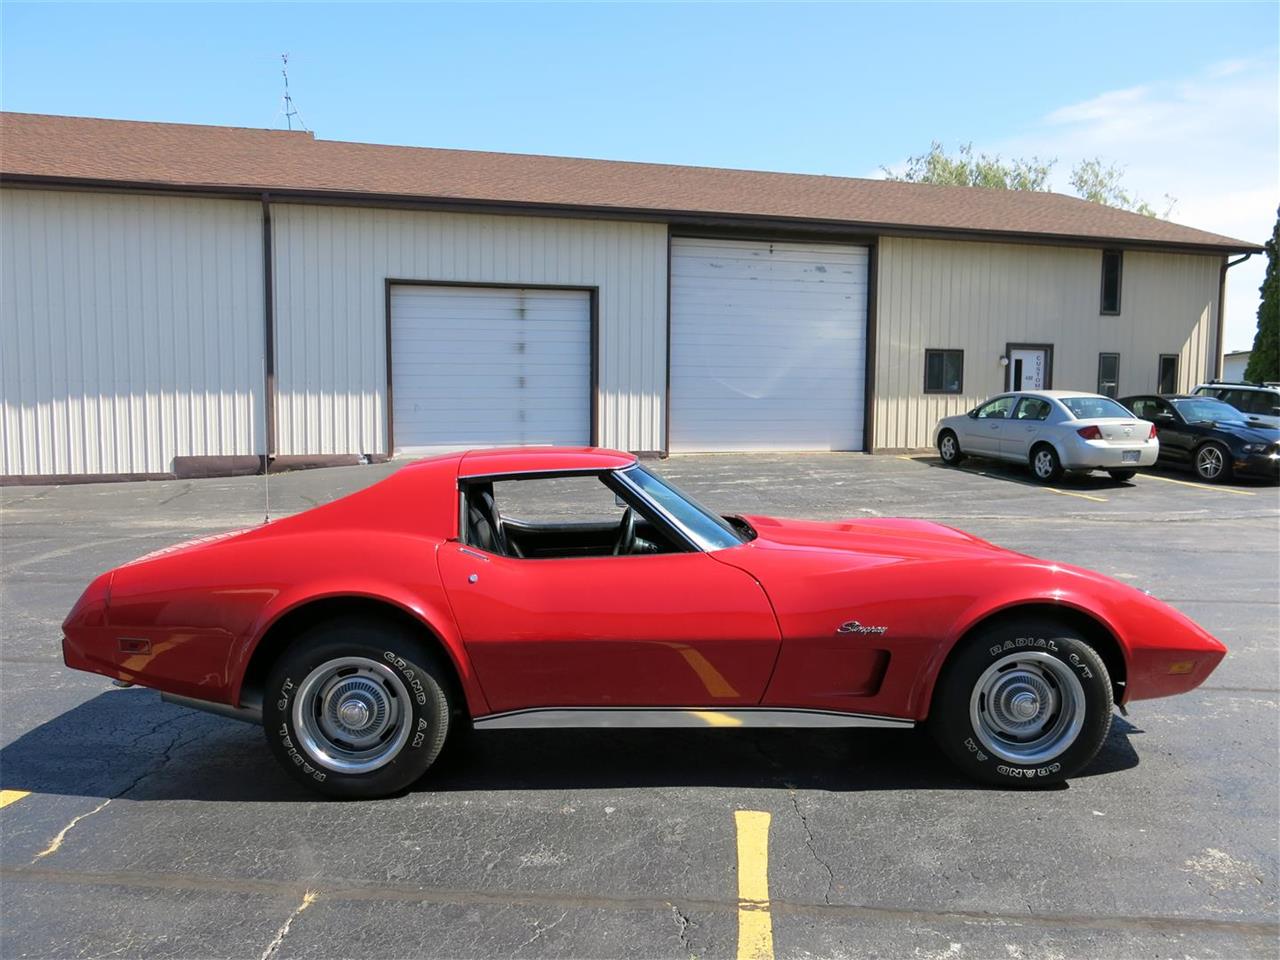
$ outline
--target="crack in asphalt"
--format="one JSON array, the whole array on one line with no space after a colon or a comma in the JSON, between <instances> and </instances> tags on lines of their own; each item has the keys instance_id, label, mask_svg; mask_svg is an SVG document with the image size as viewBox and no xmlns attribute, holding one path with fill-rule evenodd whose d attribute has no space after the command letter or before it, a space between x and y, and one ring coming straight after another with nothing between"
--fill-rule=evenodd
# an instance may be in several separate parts
<instances>
[{"instance_id":1,"label":"crack in asphalt","mask_svg":"<svg viewBox=\"0 0 1280 960\"><path fill-rule=\"evenodd\" d=\"M674 901L710 914L737 915L740 901L668 896L630 897L538 891L502 891L392 885L369 882L329 883L187 874L164 874L151 870L125 870L97 873L48 867L22 867L0 867L0 881L58 884L81 887L122 887L132 889L253 894L278 897L289 892L297 897L309 892L328 901L507 906L547 906L564 910L582 909L627 912L669 911ZM772 914L916 924L947 922L992 924L1001 922L1044 929L1071 929L1147 931L1165 934L1180 932L1216 932L1230 935L1274 938L1280 935L1280 922L1166 915L1035 914L918 908L846 903L825 903L770 899Z\"/></svg>"},{"instance_id":2,"label":"crack in asphalt","mask_svg":"<svg viewBox=\"0 0 1280 960\"><path fill-rule=\"evenodd\" d=\"M269 960L279 949L285 938L288 934L295 920L314 903L318 895L313 891L309 890L304 893L300 904L291 914L277 932L274 938L269 943L260 956L260 960Z\"/></svg>"},{"instance_id":3,"label":"crack in asphalt","mask_svg":"<svg viewBox=\"0 0 1280 960\"><path fill-rule=\"evenodd\" d=\"M566 909L557 919L547 926L543 927L540 921L535 918L534 923L535 932L533 936L524 942L515 947L512 952L513 957L517 956L521 950L529 946L541 938L544 934L549 932L559 925L566 918L569 911ZM265 955L261 960L266 960Z\"/></svg>"},{"instance_id":4,"label":"crack in asphalt","mask_svg":"<svg viewBox=\"0 0 1280 960\"><path fill-rule=\"evenodd\" d=\"M678 937L681 945L690 957L694 956L693 946L688 936L689 928L698 926L674 903L670 903L670 907L674 920L678 927Z\"/></svg>"},{"instance_id":5,"label":"crack in asphalt","mask_svg":"<svg viewBox=\"0 0 1280 960\"><path fill-rule=\"evenodd\" d=\"M820 856L817 851L814 837L806 816L799 805L796 787L792 784L787 784L788 793L793 809L801 823L805 836L805 844L814 860L825 869L827 877L827 886L824 896L824 904L831 905L831 897L834 887L834 873L829 863Z\"/></svg>"}]
</instances>

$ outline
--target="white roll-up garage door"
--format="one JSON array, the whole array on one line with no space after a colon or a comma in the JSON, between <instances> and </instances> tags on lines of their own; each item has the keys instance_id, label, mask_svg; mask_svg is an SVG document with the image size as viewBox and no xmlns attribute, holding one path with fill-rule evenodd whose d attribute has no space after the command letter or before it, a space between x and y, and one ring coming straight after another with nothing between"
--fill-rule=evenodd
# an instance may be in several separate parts
<instances>
[{"instance_id":1,"label":"white roll-up garage door","mask_svg":"<svg viewBox=\"0 0 1280 960\"><path fill-rule=\"evenodd\" d=\"M418 454L476 447L533 444L585 445L591 440L591 299L587 291L404 285L391 288L391 321L393 436L396 453Z\"/></svg>"},{"instance_id":2,"label":"white roll-up garage door","mask_svg":"<svg viewBox=\"0 0 1280 960\"><path fill-rule=\"evenodd\" d=\"M672 241L670 447L674 451L810 450L859 450L863 448L868 249L856 246L676 238Z\"/></svg>"}]
</instances>

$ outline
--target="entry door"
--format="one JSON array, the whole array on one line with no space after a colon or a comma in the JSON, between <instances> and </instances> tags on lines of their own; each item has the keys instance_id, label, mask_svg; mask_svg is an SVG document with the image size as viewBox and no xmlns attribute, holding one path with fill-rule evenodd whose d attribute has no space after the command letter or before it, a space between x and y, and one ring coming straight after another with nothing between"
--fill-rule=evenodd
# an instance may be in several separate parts
<instances>
[{"instance_id":1,"label":"entry door","mask_svg":"<svg viewBox=\"0 0 1280 960\"><path fill-rule=\"evenodd\" d=\"M779 650L780 633L764 591L750 575L701 553L550 559L520 559L491 554L449 542L438 551L441 576L468 653L489 705L497 712L540 707L705 707L759 704Z\"/></svg>"},{"instance_id":2,"label":"entry door","mask_svg":"<svg viewBox=\"0 0 1280 960\"><path fill-rule=\"evenodd\" d=\"M531 444L587 445L591 439L591 295L583 290L406 285L391 288L391 338L393 426L395 453L421 454L468 448Z\"/></svg>"},{"instance_id":3,"label":"entry door","mask_svg":"<svg viewBox=\"0 0 1280 960\"><path fill-rule=\"evenodd\" d=\"M1046 389L1050 379L1049 362L1049 350L1042 348L1012 348L1009 353L1009 383L1007 390L1039 390Z\"/></svg>"}]
</instances>

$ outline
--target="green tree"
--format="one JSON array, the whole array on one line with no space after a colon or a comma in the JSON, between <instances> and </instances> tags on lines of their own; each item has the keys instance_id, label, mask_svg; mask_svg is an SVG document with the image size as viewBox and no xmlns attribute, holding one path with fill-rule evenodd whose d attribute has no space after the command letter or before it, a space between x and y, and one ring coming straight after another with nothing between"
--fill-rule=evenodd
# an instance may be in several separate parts
<instances>
[{"instance_id":1,"label":"green tree","mask_svg":"<svg viewBox=\"0 0 1280 960\"><path fill-rule=\"evenodd\" d=\"M1157 214L1156 210L1147 202L1130 194L1123 184L1124 169L1117 165L1104 163L1100 157L1079 162L1071 172L1070 183L1077 196L1087 200L1153 217L1159 216L1167 218L1177 201L1166 194L1165 199L1168 204L1163 214Z\"/></svg>"},{"instance_id":2,"label":"green tree","mask_svg":"<svg viewBox=\"0 0 1280 960\"><path fill-rule=\"evenodd\" d=\"M1258 325L1249 362L1246 369L1245 378L1254 382L1280 381L1280 275L1278 263L1280 243L1280 209L1277 210L1277 220L1272 236L1264 245L1268 262L1263 282L1260 288L1262 298L1258 311Z\"/></svg>"},{"instance_id":3,"label":"green tree","mask_svg":"<svg viewBox=\"0 0 1280 960\"><path fill-rule=\"evenodd\" d=\"M887 179L904 182L1017 190L1050 191L1049 177L1058 160L1042 160L1038 157L1002 159L999 155L974 154L972 144L962 144L955 155L949 155L941 142L933 141L928 153L909 157L902 172L881 166ZM1154 217L1158 213L1149 203L1131 194L1123 185L1124 168L1095 158L1079 162L1072 170L1069 181L1077 196L1090 201ZM1161 216L1167 217L1177 202L1166 194L1167 207Z\"/></svg>"},{"instance_id":4,"label":"green tree","mask_svg":"<svg viewBox=\"0 0 1280 960\"><path fill-rule=\"evenodd\" d=\"M1006 162L998 156L983 154L974 157L972 144L960 145L957 157L948 156L941 142L933 141L928 153L909 158L902 174L885 167L881 168L889 180L908 182L1021 190L1048 191L1048 177L1056 160L1044 162L1035 157L1030 160L1014 159Z\"/></svg>"}]
</instances>

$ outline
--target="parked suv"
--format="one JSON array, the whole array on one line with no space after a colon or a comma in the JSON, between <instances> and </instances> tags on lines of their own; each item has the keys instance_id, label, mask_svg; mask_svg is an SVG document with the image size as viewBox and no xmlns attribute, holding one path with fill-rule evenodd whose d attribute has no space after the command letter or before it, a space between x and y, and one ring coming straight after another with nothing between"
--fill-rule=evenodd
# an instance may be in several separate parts
<instances>
[{"instance_id":1,"label":"parked suv","mask_svg":"<svg viewBox=\"0 0 1280 960\"><path fill-rule=\"evenodd\" d=\"M1280 428L1280 384L1271 383L1263 384L1243 382L1212 381L1198 386L1193 391L1194 395L1208 396L1230 404L1243 414L1247 422L1254 425Z\"/></svg>"}]
</instances>

